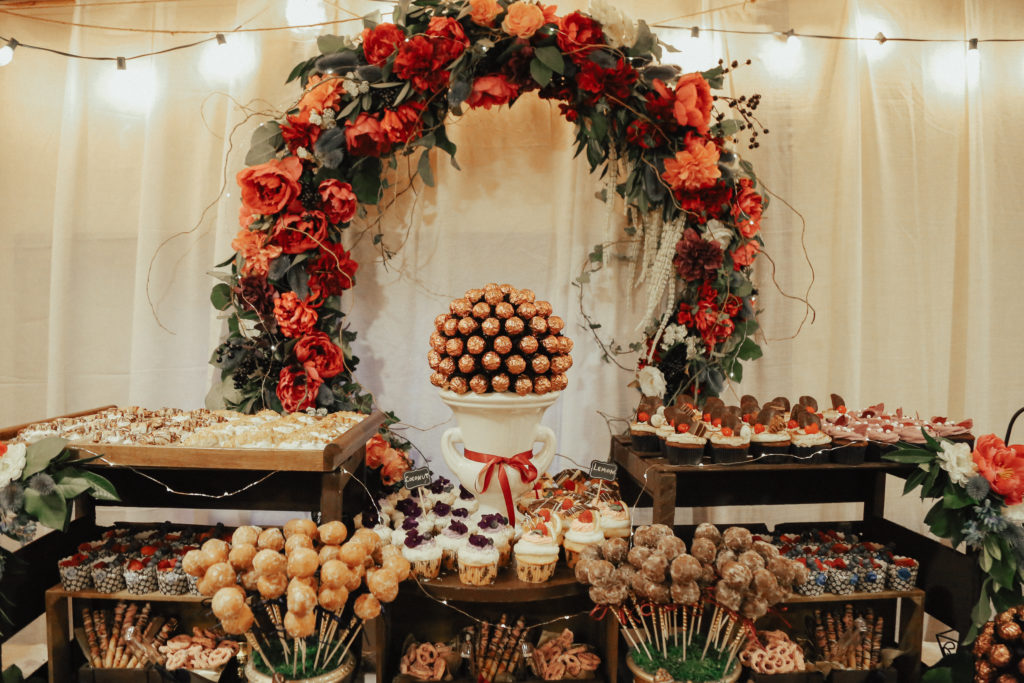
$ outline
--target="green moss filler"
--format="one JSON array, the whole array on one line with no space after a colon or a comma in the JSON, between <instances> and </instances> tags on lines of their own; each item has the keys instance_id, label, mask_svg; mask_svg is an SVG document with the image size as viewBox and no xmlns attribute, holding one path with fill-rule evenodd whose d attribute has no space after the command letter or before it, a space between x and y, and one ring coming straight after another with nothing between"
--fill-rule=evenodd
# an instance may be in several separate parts
<instances>
[{"instance_id":1,"label":"green moss filler","mask_svg":"<svg viewBox=\"0 0 1024 683\"><path fill-rule=\"evenodd\" d=\"M280 673L288 679L297 679L312 678L338 669L341 665L337 660L337 652L328 666L312 667L317 651L317 643L314 639L309 642L301 641L297 664L294 675L291 664L284 664L285 658L283 651L279 643L274 643L268 648L263 646L269 658L282 663L271 668L255 650L252 654L256 670L261 673L271 676L275 673ZM288 657L290 660L295 653L293 641L288 640L289 646ZM301 650L304 646L306 651L306 669L302 665L303 661ZM324 646L325 651L337 643ZM321 661L325 655L325 652L321 652Z\"/></svg>"},{"instance_id":2,"label":"green moss filler","mask_svg":"<svg viewBox=\"0 0 1024 683\"><path fill-rule=\"evenodd\" d=\"M661 668L667 669L675 681L709 682L722 680L729 672L725 670L727 654L710 649L704 659L701 658L704 640L696 637L686 650L686 661L683 660L683 646L672 646L667 649L667 656L663 655L660 650L656 650L652 644L647 644L652 656L648 657L642 649L635 649L630 652L633 661L644 671L653 675ZM738 664L734 658L730 670Z\"/></svg>"}]
</instances>

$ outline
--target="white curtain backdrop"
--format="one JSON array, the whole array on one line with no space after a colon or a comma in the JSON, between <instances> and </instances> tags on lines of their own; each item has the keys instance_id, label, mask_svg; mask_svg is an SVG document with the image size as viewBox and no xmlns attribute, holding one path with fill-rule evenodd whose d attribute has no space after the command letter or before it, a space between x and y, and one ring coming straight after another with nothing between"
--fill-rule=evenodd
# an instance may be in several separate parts
<instances>
[{"instance_id":1,"label":"white curtain backdrop","mask_svg":"<svg viewBox=\"0 0 1024 683\"><path fill-rule=\"evenodd\" d=\"M1011 413L1024 402L1020 338L1024 332L1024 297L1019 279L1024 233L1015 222L1021 196L1015 171L1024 150L1019 131L1024 101L1024 43L986 43L970 54L961 43L885 43L779 38L663 29L659 33L682 51L665 57L693 71L730 60L754 60L726 79L731 94L762 94L758 117L771 131L748 157L774 196L762 227L780 290L802 297L812 279L803 248L815 268L810 300L817 313L793 339L806 310L776 288L768 258L758 261L766 357L748 367L739 392L761 397L842 394L853 407L881 401L929 416L975 417L977 433L1002 432ZM239 206L234 180L258 117L245 121L245 110L284 110L298 91L282 82L294 63L315 53L315 30L229 34L227 42L134 61L120 74L111 63L79 61L21 48L0 72L0 321L0 422L10 424L110 403L201 407L213 374L207 361L223 330L208 300L211 266L229 255ZM603 361L599 347L582 324L572 280L594 244L618 237L619 217L610 233L585 162L571 158L572 129L549 104L528 96L509 110L472 112L451 127L462 172L435 158L436 189L424 188L387 215L385 244L400 251L386 266L367 237L353 245L361 264L355 289L345 295L361 362L357 377L412 427L405 433L439 471L438 441L449 415L427 380L426 349L432 319L454 294L493 280L533 288L567 319L576 345L569 389L547 416L566 456L582 463L608 455L609 432L599 412L626 417L636 400L628 374ZM672 25L870 36L943 38L1024 37L1024 6L1014 0L931 2L761 0L754 6L676 19ZM141 28L219 29L284 25L286 2L216 1L17 9L35 18ZM0 35L85 55L131 55L181 44L194 38L77 28L0 13ZM597 274L586 298L604 338L629 343L637 315L623 267ZM619 4L652 23L713 8L721 2L633 1ZM378 1L306 3L333 20L382 8ZM859 513L841 505L809 513L825 518ZM765 512L746 508L732 518L763 521ZM808 518L808 511L790 509L772 519ZM358 21L335 26L336 33L356 33ZM921 520L917 507L904 504L906 520Z\"/></svg>"}]
</instances>

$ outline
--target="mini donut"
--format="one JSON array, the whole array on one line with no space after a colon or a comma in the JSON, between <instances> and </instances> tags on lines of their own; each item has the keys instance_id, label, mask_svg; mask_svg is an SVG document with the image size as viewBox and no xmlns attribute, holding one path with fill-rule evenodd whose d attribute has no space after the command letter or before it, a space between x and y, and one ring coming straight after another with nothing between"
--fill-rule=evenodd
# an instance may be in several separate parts
<instances>
[{"instance_id":1,"label":"mini donut","mask_svg":"<svg viewBox=\"0 0 1024 683\"><path fill-rule=\"evenodd\" d=\"M595 560L587 560L579 559L573 569L575 577L580 584L589 585L592 583L589 575L589 570L590 564Z\"/></svg>"},{"instance_id":2,"label":"mini donut","mask_svg":"<svg viewBox=\"0 0 1024 683\"><path fill-rule=\"evenodd\" d=\"M657 545L661 537L648 525L636 527L633 536L634 547L638 546L650 549L654 549Z\"/></svg>"},{"instance_id":3,"label":"mini donut","mask_svg":"<svg viewBox=\"0 0 1024 683\"><path fill-rule=\"evenodd\" d=\"M738 590L744 590L750 583L753 575L747 567L735 560L731 560L721 564L720 573L723 581L732 588ZM765 572L767 570L758 570Z\"/></svg>"},{"instance_id":4,"label":"mini donut","mask_svg":"<svg viewBox=\"0 0 1024 683\"><path fill-rule=\"evenodd\" d=\"M657 583L665 580L668 567L668 560L662 555L658 553L652 553L643 563L641 567L641 572L647 580Z\"/></svg>"},{"instance_id":5,"label":"mini donut","mask_svg":"<svg viewBox=\"0 0 1024 683\"><path fill-rule=\"evenodd\" d=\"M604 558L616 565L620 565L627 560L629 549L628 541L624 538L610 538L601 543L601 553Z\"/></svg>"},{"instance_id":6,"label":"mini donut","mask_svg":"<svg viewBox=\"0 0 1024 683\"><path fill-rule=\"evenodd\" d=\"M207 556L202 553L202 551L195 549L187 552L183 557L182 564L183 571L190 576L201 578L212 563L207 561Z\"/></svg>"},{"instance_id":7,"label":"mini donut","mask_svg":"<svg viewBox=\"0 0 1024 683\"><path fill-rule=\"evenodd\" d=\"M670 586L665 583L650 582L646 587L646 595L653 601L660 604L666 604L671 602L671 593Z\"/></svg>"},{"instance_id":8,"label":"mini donut","mask_svg":"<svg viewBox=\"0 0 1024 683\"><path fill-rule=\"evenodd\" d=\"M202 544L201 551L211 560L210 564L214 564L228 561L229 547L228 543L218 538L211 538Z\"/></svg>"},{"instance_id":9,"label":"mini donut","mask_svg":"<svg viewBox=\"0 0 1024 683\"><path fill-rule=\"evenodd\" d=\"M599 605L604 604L612 604L609 591L604 588L596 586L591 586L589 589L589 596L592 602Z\"/></svg>"},{"instance_id":10,"label":"mini donut","mask_svg":"<svg viewBox=\"0 0 1024 683\"><path fill-rule=\"evenodd\" d=\"M285 630L289 637L294 638L304 638L314 634L316 623L316 613L311 611L299 614L290 609L284 616L284 624Z\"/></svg>"},{"instance_id":11,"label":"mini donut","mask_svg":"<svg viewBox=\"0 0 1024 683\"><path fill-rule=\"evenodd\" d=\"M634 547L630 549L627 555L628 562L636 569L641 569L644 562L652 553L652 549L639 545L634 545Z\"/></svg>"},{"instance_id":12,"label":"mini donut","mask_svg":"<svg viewBox=\"0 0 1024 683\"><path fill-rule=\"evenodd\" d=\"M253 568L253 560L257 552L255 545L249 544L240 544L232 547L229 553L228 558L229 563L238 571L247 571Z\"/></svg>"},{"instance_id":13,"label":"mini donut","mask_svg":"<svg viewBox=\"0 0 1024 683\"><path fill-rule=\"evenodd\" d=\"M366 547L362 542L358 542L353 539L341 545L338 555L339 559L346 563L351 567L364 565L368 554Z\"/></svg>"},{"instance_id":14,"label":"mini donut","mask_svg":"<svg viewBox=\"0 0 1024 683\"><path fill-rule=\"evenodd\" d=\"M288 585L288 580L284 572L272 574L261 574L257 580L257 589L263 599L269 600L278 598L285 593Z\"/></svg>"},{"instance_id":15,"label":"mini donut","mask_svg":"<svg viewBox=\"0 0 1024 683\"><path fill-rule=\"evenodd\" d=\"M700 589L697 583L692 582L686 583L673 583L671 590L671 594L672 602L682 605L691 605L697 603L700 598Z\"/></svg>"},{"instance_id":16,"label":"mini donut","mask_svg":"<svg viewBox=\"0 0 1024 683\"><path fill-rule=\"evenodd\" d=\"M737 611L740 609L742 602L742 594L737 590L731 587L723 581L716 584L714 592L715 598L719 603L730 610Z\"/></svg>"},{"instance_id":17,"label":"mini donut","mask_svg":"<svg viewBox=\"0 0 1024 683\"><path fill-rule=\"evenodd\" d=\"M763 557L766 561L770 561L771 559L780 555L780 552L778 547L770 543L759 540L753 542L752 549Z\"/></svg>"},{"instance_id":18,"label":"mini donut","mask_svg":"<svg viewBox=\"0 0 1024 683\"><path fill-rule=\"evenodd\" d=\"M237 584L237 576L235 571L228 562L221 562L213 565L208 568L204 578L210 589L211 595L220 588L231 586Z\"/></svg>"},{"instance_id":19,"label":"mini donut","mask_svg":"<svg viewBox=\"0 0 1024 683\"><path fill-rule=\"evenodd\" d=\"M320 577L322 585L332 588L344 587L349 580L352 570L343 562L339 560L330 560L323 564L320 571Z\"/></svg>"},{"instance_id":20,"label":"mini donut","mask_svg":"<svg viewBox=\"0 0 1024 683\"><path fill-rule=\"evenodd\" d=\"M683 540L675 536L666 536L660 539L656 547L657 551L668 559L672 559L686 552L686 545Z\"/></svg>"},{"instance_id":21,"label":"mini donut","mask_svg":"<svg viewBox=\"0 0 1024 683\"><path fill-rule=\"evenodd\" d=\"M284 527L284 535L286 539L295 534L303 534L315 541L318 537L318 532L316 524L310 519L305 519L300 518L293 519L286 523Z\"/></svg>"},{"instance_id":22,"label":"mini donut","mask_svg":"<svg viewBox=\"0 0 1024 683\"><path fill-rule=\"evenodd\" d=\"M282 551L286 542L280 528L273 527L263 530L259 535L257 543L257 547L261 549L268 549L276 551Z\"/></svg>"},{"instance_id":23,"label":"mini donut","mask_svg":"<svg viewBox=\"0 0 1024 683\"><path fill-rule=\"evenodd\" d=\"M693 540L690 550L691 555L697 559L703 565L709 565L713 563L715 559L717 551L715 544L708 537L700 537Z\"/></svg>"},{"instance_id":24,"label":"mini donut","mask_svg":"<svg viewBox=\"0 0 1024 683\"><path fill-rule=\"evenodd\" d=\"M371 555L377 552L381 546L381 540L379 535L371 529L364 528L356 531L353 536L352 540L360 542L366 549L367 554Z\"/></svg>"},{"instance_id":25,"label":"mini donut","mask_svg":"<svg viewBox=\"0 0 1024 683\"><path fill-rule=\"evenodd\" d=\"M603 559L599 545L586 545L579 554L579 559L589 561Z\"/></svg>"},{"instance_id":26,"label":"mini donut","mask_svg":"<svg viewBox=\"0 0 1024 683\"><path fill-rule=\"evenodd\" d=\"M319 550L318 557L321 566L327 562L327 561L337 559L340 550L340 546L334 545L325 545Z\"/></svg>"},{"instance_id":27,"label":"mini donut","mask_svg":"<svg viewBox=\"0 0 1024 683\"><path fill-rule=\"evenodd\" d=\"M343 609L349 597L349 591L342 586L336 588L324 587L320 589L318 596L318 603L324 609L333 612Z\"/></svg>"},{"instance_id":28,"label":"mini donut","mask_svg":"<svg viewBox=\"0 0 1024 683\"><path fill-rule=\"evenodd\" d=\"M284 573L286 568L286 559L283 555L276 551L268 549L258 550L253 559L253 568L261 575Z\"/></svg>"},{"instance_id":29,"label":"mini donut","mask_svg":"<svg viewBox=\"0 0 1024 683\"><path fill-rule=\"evenodd\" d=\"M787 587L793 585L797 574L797 566L803 566L797 562L780 556L771 559L768 563L766 568L777 578L779 584Z\"/></svg>"},{"instance_id":30,"label":"mini donut","mask_svg":"<svg viewBox=\"0 0 1024 683\"><path fill-rule=\"evenodd\" d=\"M712 586L718 579L718 575L713 565L703 565L701 575L697 582L704 586Z\"/></svg>"},{"instance_id":31,"label":"mini donut","mask_svg":"<svg viewBox=\"0 0 1024 683\"><path fill-rule=\"evenodd\" d=\"M670 565L670 574L673 582L680 584L684 584L694 582L701 576L702 570L701 564L693 555L683 554L675 558Z\"/></svg>"},{"instance_id":32,"label":"mini donut","mask_svg":"<svg viewBox=\"0 0 1024 683\"><path fill-rule=\"evenodd\" d=\"M255 592L257 591L257 582L259 575L255 570L249 570L239 574L239 583L246 591Z\"/></svg>"},{"instance_id":33,"label":"mini donut","mask_svg":"<svg viewBox=\"0 0 1024 683\"><path fill-rule=\"evenodd\" d=\"M381 611L381 605L379 600L373 595L368 593L359 596L354 603L354 612L357 617L365 621L377 617Z\"/></svg>"},{"instance_id":34,"label":"mini donut","mask_svg":"<svg viewBox=\"0 0 1024 683\"><path fill-rule=\"evenodd\" d=\"M220 588L214 595L211 604L212 611L217 618L222 621L226 619L230 620L236 618L240 615L245 604L245 594L241 587L237 586Z\"/></svg>"},{"instance_id":35,"label":"mini donut","mask_svg":"<svg viewBox=\"0 0 1024 683\"><path fill-rule=\"evenodd\" d=\"M694 540L699 539L707 539L717 546L722 543L722 534L715 525L708 522L700 523L694 533Z\"/></svg>"},{"instance_id":36,"label":"mini donut","mask_svg":"<svg viewBox=\"0 0 1024 683\"><path fill-rule=\"evenodd\" d=\"M737 561L744 565L752 572L765 567L765 558L755 551L751 550L746 550L737 557Z\"/></svg>"},{"instance_id":37,"label":"mini donut","mask_svg":"<svg viewBox=\"0 0 1024 683\"><path fill-rule=\"evenodd\" d=\"M310 586L298 579L293 579L288 585L286 593L287 605L287 612L299 615L304 615L312 611L317 606L317 594Z\"/></svg>"},{"instance_id":38,"label":"mini donut","mask_svg":"<svg viewBox=\"0 0 1024 683\"><path fill-rule=\"evenodd\" d=\"M319 538L321 542L327 545L341 545L346 539L348 535L348 529L341 521L330 521L321 525L318 529Z\"/></svg>"},{"instance_id":39,"label":"mini donut","mask_svg":"<svg viewBox=\"0 0 1024 683\"><path fill-rule=\"evenodd\" d=\"M296 549L287 557L286 566L286 573L291 579L296 577L303 578L313 576L319 567L319 558L317 552L309 548L300 547Z\"/></svg>"},{"instance_id":40,"label":"mini donut","mask_svg":"<svg viewBox=\"0 0 1024 683\"><path fill-rule=\"evenodd\" d=\"M744 600L740 609L741 614L747 619L756 620L763 616L767 613L768 605L767 601L760 597L756 596L749 596Z\"/></svg>"},{"instance_id":41,"label":"mini donut","mask_svg":"<svg viewBox=\"0 0 1024 683\"><path fill-rule=\"evenodd\" d=\"M758 594L762 596L766 596L771 593L776 593L779 589L779 583L776 577L770 570L762 568L753 573L753 584Z\"/></svg>"},{"instance_id":42,"label":"mini donut","mask_svg":"<svg viewBox=\"0 0 1024 683\"><path fill-rule=\"evenodd\" d=\"M233 546L244 545L256 545L259 535L262 530L260 527L249 525L239 527L233 532L231 542Z\"/></svg>"},{"instance_id":43,"label":"mini donut","mask_svg":"<svg viewBox=\"0 0 1024 683\"><path fill-rule=\"evenodd\" d=\"M750 530L742 527L728 527L722 535L722 542L724 546L738 554L751 548L753 540Z\"/></svg>"},{"instance_id":44,"label":"mini donut","mask_svg":"<svg viewBox=\"0 0 1024 683\"><path fill-rule=\"evenodd\" d=\"M401 557L402 555L401 550L398 546L390 545L386 545L381 548L382 561L386 561L390 557L394 556Z\"/></svg>"},{"instance_id":45,"label":"mini donut","mask_svg":"<svg viewBox=\"0 0 1024 683\"><path fill-rule=\"evenodd\" d=\"M395 572L389 569L382 568L367 574L367 586L372 594L381 602L386 603L392 602L397 596L399 588L398 583L399 581Z\"/></svg>"},{"instance_id":46,"label":"mini donut","mask_svg":"<svg viewBox=\"0 0 1024 683\"><path fill-rule=\"evenodd\" d=\"M398 581L404 581L408 578L411 568L410 562L404 556L399 555L385 558L382 564L382 569L388 569L395 573Z\"/></svg>"},{"instance_id":47,"label":"mini donut","mask_svg":"<svg viewBox=\"0 0 1024 683\"><path fill-rule=\"evenodd\" d=\"M612 576L615 569L611 562L604 560L594 560L587 563L587 573L590 583L595 584L599 583Z\"/></svg>"},{"instance_id":48,"label":"mini donut","mask_svg":"<svg viewBox=\"0 0 1024 683\"><path fill-rule=\"evenodd\" d=\"M221 625L225 632L232 635L240 635L245 633L252 628L254 620L254 615L251 609L248 605L244 605L238 616L232 619L226 620L221 620Z\"/></svg>"},{"instance_id":49,"label":"mini donut","mask_svg":"<svg viewBox=\"0 0 1024 683\"><path fill-rule=\"evenodd\" d=\"M735 562L737 558L736 554L732 551L723 548L719 550L714 562L715 568L721 573L723 566L730 562Z\"/></svg>"},{"instance_id":50,"label":"mini donut","mask_svg":"<svg viewBox=\"0 0 1024 683\"><path fill-rule=\"evenodd\" d=\"M290 555L296 548L312 549L314 546L312 539L303 534L293 534L286 539L285 548L286 555Z\"/></svg>"}]
</instances>

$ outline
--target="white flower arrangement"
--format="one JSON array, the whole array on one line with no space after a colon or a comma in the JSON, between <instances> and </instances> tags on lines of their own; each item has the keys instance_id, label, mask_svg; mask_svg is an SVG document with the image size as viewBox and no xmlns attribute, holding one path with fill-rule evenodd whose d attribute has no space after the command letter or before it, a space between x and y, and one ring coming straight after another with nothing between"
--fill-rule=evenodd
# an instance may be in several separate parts
<instances>
[{"instance_id":1,"label":"white flower arrangement","mask_svg":"<svg viewBox=\"0 0 1024 683\"><path fill-rule=\"evenodd\" d=\"M589 8L590 15L599 22L609 45L614 48L628 48L633 46L638 38L638 24L624 12L606 0L591 0Z\"/></svg>"},{"instance_id":2,"label":"white flower arrangement","mask_svg":"<svg viewBox=\"0 0 1024 683\"><path fill-rule=\"evenodd\" d=\"M7 446L6 452L0 456L0 488L6 487L12 482L20 479L25 467L27 450L25 445L20 443Z\"/></svg>"},{"instance_id":3,"label":"white flower arrangement","mask_svg":"<svg viewBox=\"0 0 1024 683\"><path fill-rule=\"evenodd\" d=\"M666 379L660 369L652 365L648 365L639 371L637 378L642 394L649 397L663 397L667 389Z\"/></svg>"},{"instance_id":4,"label":"white flower arrangement","mask_svg":"<svg viewBox=\"0 0 1024 683\"><path fill-rule=\"evenodd\" d=\"M965 443L955 443L943 440L941 444L943 449L935 455L941 468L947 472L952 483L959 486L966 486L968 480L977 474L977 468L972 457L970 447Z\"/></svg>"}]
</instances>

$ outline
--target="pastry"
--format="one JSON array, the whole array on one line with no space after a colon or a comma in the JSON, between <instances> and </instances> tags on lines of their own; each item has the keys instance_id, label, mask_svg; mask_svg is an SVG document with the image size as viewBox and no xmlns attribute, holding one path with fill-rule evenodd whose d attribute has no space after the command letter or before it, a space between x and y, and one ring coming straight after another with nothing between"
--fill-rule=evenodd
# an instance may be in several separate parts
<instances>
[{"instance_id":1,"label":"pastry","mask_svg":"<svg viewBox=\"0 0 1024 683\"><path fill-rule=\"evenodd\" d=\"M546 524L540 523L523 533L522 537L517 541L514 549L515 555L516 574L520 581L531 583L542 583L547 581L554 575L559 554L559 546L553 532Z\"/></svg>"},{"instance_id":2,"label":"pastry","mask_svg":"<svg viewBox=\"0 0 1024 683\"><path fill-rule=\"evenodd\" d=\"M412 530L405 538L402 545L402 555L410 562L412 575L422 579L433 579L439 576L443 553L439 543L429 536L424 536Z\"/></svg>"},{"instance_id":3,"label":"pastry","mask_svg":"<svg viewBox=\"0 0 1024 683\"><path fill-rule=\"evenodd\" d=\"M563 540L563 546L566 552L566 560L569 567L574 568L582 552L588 547L598 546L605 538L604 533L600 526L599 515L595 510L583 509L570 523Z\"/></svg>"},{"instance_id":4,"label":"pastry","mask_svg":"<svg viewBox=\"0 0 1024 683\"><path fill-rule=\"evenodd\" d=\"M457 550L457 561L460 581L465 584L479 586L492 584L497 577L500 552L495 547L492 539L479 534L473 534L468 537L467 542Z\"/></svg>"}]
</instances>

